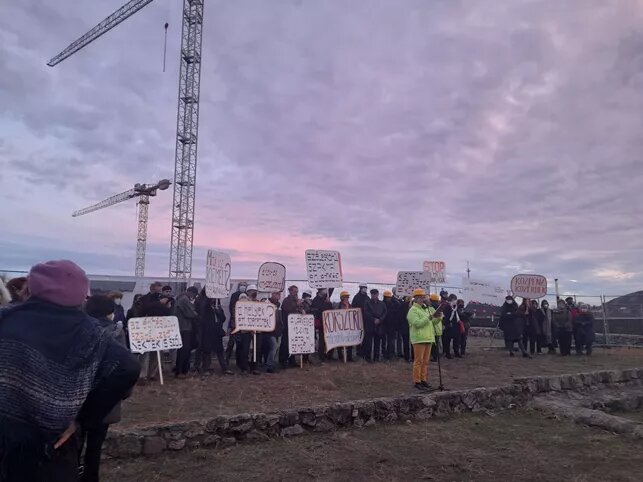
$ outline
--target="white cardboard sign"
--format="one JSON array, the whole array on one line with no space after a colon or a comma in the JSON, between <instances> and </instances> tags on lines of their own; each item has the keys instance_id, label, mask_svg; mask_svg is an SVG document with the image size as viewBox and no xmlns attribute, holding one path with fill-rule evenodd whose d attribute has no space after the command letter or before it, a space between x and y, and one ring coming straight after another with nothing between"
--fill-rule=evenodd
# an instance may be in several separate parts
<instances>
[{"instance_id":1,"label":"white cardboard sign","mask_svg":"<svg viewBox=\"0 0 643 482\"><path fill-rule=\"evenodd\" d=\"M343 277L341 262L341 256L338 251L308 250L305 253L308 278L309 284L311 288L337 288L342 287Z\"/></svg>"},{"instance_id":2,"label":"white cardboard sign","mask_svg":"<svg viewBox=\"0 0 643 482\"><path fill-rule=\"evenodd\" d=\"M285 266L279 263L273 262L266 262L261 265L259 269L257 286L259 292L267 292L271 293L278 292L283 292L285 288L286 272Z\"/></svg>"},{"instance_id":3,"label":"white cardboard sign","mask_svg":"<svg viewBox=\"0 0 643 482\"><path fill-rule=\"evenodd\" d=\"M441 261L423 261L423 271L431 272L431 283L446 283L446 266L445 262Z\"/></svg>"},{"instance_id":4,"label":"white cardboard sign","mask_svg":"<svg viewBox=\"0 0 643 482\"><path fill-rule=\"evenodd\" d=\"M430 289L431 279L431 275L429 271L400 271L398 274L396 286L396 294L399 296L411 296L413 291L416 289L424 289L428 293Z\"/></svg>"},{"instance_id":5,"label":"white cardboard sign","mask_svg":"<svg viewBox=\"0 0 643 482\"><path fill-rule=\"evenodd\" d=\"M206 279L205 283L206 295L210 298L225 298L230 295L231 287L230 276L231 278L231 261L230 256L226 253L208 249L206 265Z\"/></svg>"},{"instance_id":6,"label":"white cardboard sign","mask_svg":"<svg viewBox=\"0 0 643 482\"><path fill-rule=\"evenodd\" d=\"M511 279L511 290L514 296L533 299L544 297L547 293L547 280L545 276L530 274L518 274Z\"/></svg>"},{"instance_id":7,"label":"white cardboard sign","mask_svg":"<svg viewBox=\"0 0 643 482\"><path fill-rule=\"evenodd\" d=\"M502 306L505 300L507 293L506 289L481 280L475 280L464 277L462 280L462 298L466 304L471 302L491 305L496 306Z\"/></svg>"},{"instance_id":8,"label":"white cardboard sign","mask_svg":"<svg viewBox=\"0 0 643 482\"><path fill-rule=\"evenodd\" d=\"M289 351L290 355L305 354L310 354L315 352L315 337L314 316L307 314L290 314L288 317L288 337Z\"/></svg>"},{"instance_id":9,"label":"white cardboard sign","mask_svg":"<svg viewBox=\"0 0 643 482\"><path fill-rule=\"evenodd\" d=\"M323 329L325 342L327 351L339 347L345 347L358 345L362 342L364 334L364 328L361 309L355 307L354 309L332 310L323 311Z\"/></svg>"},{"instance_id":10,"label":"white cardboard sign","mask_svg":"<svg viewBox=\"0 0 643 482\"><path fill-rule=\"evenodd\" d=\"M236 327L233 333L241 331L262 332L270 332L275 329L276 319L276 307L272 303L249 301L238 301L235 306L235 319Z\"/></svg>"},{"instance_id":11,"label":"white cardboard sign","mask_svg":"<svg viewBox=\"0 0 643 482\"><path fill-rule=\"evenodd\" d=\"M182 348L182 343L177 316L153 316L151 317L143 317L131 318L128 323L128 328L130 344L130 350L134 353L142 353Z\"/></svg>"}]
</instances>

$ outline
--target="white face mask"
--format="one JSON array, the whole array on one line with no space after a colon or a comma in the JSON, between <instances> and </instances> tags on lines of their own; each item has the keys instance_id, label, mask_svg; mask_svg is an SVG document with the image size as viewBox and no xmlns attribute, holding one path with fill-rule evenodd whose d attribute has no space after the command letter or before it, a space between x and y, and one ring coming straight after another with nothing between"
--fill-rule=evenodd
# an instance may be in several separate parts
<instances>
[{"instance_id":1,"label":"white face mask","mask_svg":"<svg viewBox=\"0 0 643 482\"><path fill-rule=\"evenodd\" d=\"M506 300L506 303L510 305L514 303L514 301L512 300Z\"/></svg>"},{"instance_id":2,"label":"white face mask","mask_svg":"<svg viewBox=\"0 0 643 482\"><path fill-rule=\"evenodd\" d=\"M362 287L361 289L360 287L360 291L361 293L365 293L367 292L367 288L366 287Z\"/></svg>"},{"instance_id":3,"label":"white face mask","mask_svg":"<svg viewBox=\"0 0 643 482\"><path fill-rule=\"evenodd\" d=\"M242 293L246 292L247 287L242 285L240 286L239 287L239 291Z\"/></svg>"},{"instance_id":4,"label":"white face mask","mask_svg":"<svg viewBox=\"0 0 643 482\"><path fill-rule=\"evenodd\" d=\"M122 300L118 298L116 298L115 300L114 298L114 303L118 306L120 306L122 302Z\"/></svg>"}]
</instances>

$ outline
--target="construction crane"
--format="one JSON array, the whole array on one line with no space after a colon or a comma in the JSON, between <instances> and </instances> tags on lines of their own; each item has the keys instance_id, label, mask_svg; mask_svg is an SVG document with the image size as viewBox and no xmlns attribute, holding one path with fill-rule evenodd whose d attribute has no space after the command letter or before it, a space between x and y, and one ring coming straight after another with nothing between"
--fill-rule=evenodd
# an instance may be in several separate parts
<instances>
[{"instance_id":1,"label":"construction crane","mask_svg":"<svg viewBox=\"0 0 643 482\"><path fill-rule=\"evenodd\" d=\"M137 208L138 216L137 248L136 253L135 276L140 277L144 276L146 250L147 228L149 201L150 197L156 196L158 190L164 190L168 189L171 183L168 179L164 179L155 184L135 184L134 188L119 194L110 197L96 204L74 212L72 216L77 217L120 203L133 198L138 197Z\"/></svg>"},{"instance_id":2,"label":"construction crane","mask_svg":"<svg viewBox=\"0 0 643 482\"><path fill-rule=\"evenodd\" d=\"M183 0L179 82L175 155L174 187L169 270L169 277L181 280L189 280L191 276L194 222L199 106L203 13L203 0ZM132 0L113 13L50 60L47 65L53 67L80 50L152 2L154 0Z\"/></svg>"}]
</instances>

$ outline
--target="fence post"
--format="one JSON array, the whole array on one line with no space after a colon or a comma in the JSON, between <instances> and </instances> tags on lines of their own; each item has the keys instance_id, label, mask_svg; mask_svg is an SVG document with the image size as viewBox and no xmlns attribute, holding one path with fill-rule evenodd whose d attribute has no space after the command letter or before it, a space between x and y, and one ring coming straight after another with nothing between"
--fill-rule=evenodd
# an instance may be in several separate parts
<instances>
[{"instance_id":1,"label":"fence post","mask_svg":"<svg viewBox=\"0 0 643 482\"><path fill-rule=\"evenodd\" d=\"M605 345L609 345L609 338L608 340L609 334L608 325L606 313L605 299L605 295L601 295L602 315L603 319L603 323L604 341Z\"/></svg>"}]
</instances>

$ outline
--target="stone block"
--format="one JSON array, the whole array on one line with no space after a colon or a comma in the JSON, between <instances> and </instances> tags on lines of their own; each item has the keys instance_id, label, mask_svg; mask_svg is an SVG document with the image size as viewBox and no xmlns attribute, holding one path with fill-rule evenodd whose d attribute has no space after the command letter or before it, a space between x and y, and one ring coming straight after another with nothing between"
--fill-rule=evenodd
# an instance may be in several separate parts
<instances>
[{"instance_id":1,"label":"stone block","mask_svg":"<svg viewBox=\"0 0 643 482\"><path fill-rule=\"evenodd\" d=\"M202 445L202 440L197 438L191 438L193 439L188 439L186 442L186 447L191 450L197 449L201 447Z\"/></svg>"},{"instance_id":2,"label":"stone block","mask_svg":"<svg viewBox=\"0 0 643 482\"><path fill-rule=\"evenodd\" d=\"M424 408L415 414L415 418L418 420L427 420L433 417L433 409L429 408Z\"/></svg>"},{"instance_id":3,"label":"stone block","mask_svg":"<svg viewBox=\"0 0 643 482\"><path fill-rule=\"evenodd\" d=\"M374 417L370 417L365 423L364 426L367 427L373 426L376 425L376 421Z\"/></svg>"},{"instance_id":4,"label":"stone block","mask_svg":"<svg viewBox=\"0 0 643 482\"><path fill-rule=\"evenodd\" d=\"M293 426L299 423L299 413L295 411L288 411L286 412L281 412L279 423L281 427L288 427Z\"/></svg>"},{"instance_id":5,"label":"stone block","mask_svg":"<svg viewBox=\"0 0 643 482\"><path fill-rule=\"evenodd\" d=\"M244 434L251 430L254 426L254 420L250 414L239 414L241 415L234 416L230 418L230 423L228 431L236 435Z\"/></svg>"},{"instance_id":6,"label":"stone block","mask_svg":"<svg viewBox=\"0 0 643 482\"><path fill-rule=\"evenodd\" d=\"M226 416L219 416L215 418L210 420L206 424L206 431L209 433L222 433L228 430L230 423L230 417Z\"/></svg>"},{"instance_id":7,"label":"stone block","mask_svg":"<svg viewBox=\"0 0 643 482\"><path fill-rule=\"evenodd\" d=\"M182 450L186 445L186 440L184 437L183 439L175 440L168 442L168 449L178 451L178 450Z\"/></svg>"},{"instance_id":8,"label":"stone block","mask_svg":"<svg viewBox=\"0 0 643 482\"><path fill-rule=\"evenodd\" d=\"M338 403L331 406L328 412L328 416L335 424L342 425L349 425L352 421L352 415L353 407L351 403Z\"/></svg>"},{"instance_id":9,"label":"stone block","mask_svg":"<svg viewBox=\"0 0 643 482\"><path fill-rule=\"evenodd\" d=\"M158 454L164 451L167 447L167 443L165 439L159 436L150 436L143 439L142 451L143 455L153 455Z\"/></svg>"},{"instance_id":10,"label":"stone block","mask_svg":"<svg viewBox=\"0 0 643 482\"><path fill-rule=\"evenodd\" d=\"M194 423L190 425L189 429L184 432L186 438L190 439L201 435L204 435L205 431L205 426L199 423Z\"/></svg>"},{"instance_id":11,"label":"stone block","mask_svg":"<svg viewBox=\"0 0 643 482\"><path fill-rule=\"evenodd\" d=\"M207 435L203 440L203 446L206 447L216 447L221 439L222 438L216 435Z\"/></svg>"},{"instance_id":12,"label":"stone block","mask_svg":"<svg viewBox=\"0 0 643 482\"><path fill-rule=\"evenodd\" d=\"M555 391L556 392L561 391L562 387L561 386L561 377L559 376L554 376L550 378L550 387L551 391Z\"/></svg>"},{"instance_id":13,"label":"stone block","mask_svg":"<svg viewBox=\"0 0 643 482\"><path fill-rule=\"evenodd\" d=\"M284 437L290 437L300 435L304 433L304 430L302 426L298 424L297 424L290 426L286 427L281 430L281 436Z\"/></svg>"},{"instance_id":14,"label":"stone block","mask_svg":"<svg viewBox=\"0 0 643 482\"><path fill-rule=\"evenodd\" d=\"M315 427L317 424L317 418L314 412L312 411L300 411L299 414L299 418L301 422L302 425L309 427Z\"/></svg>"}]
</instances>

